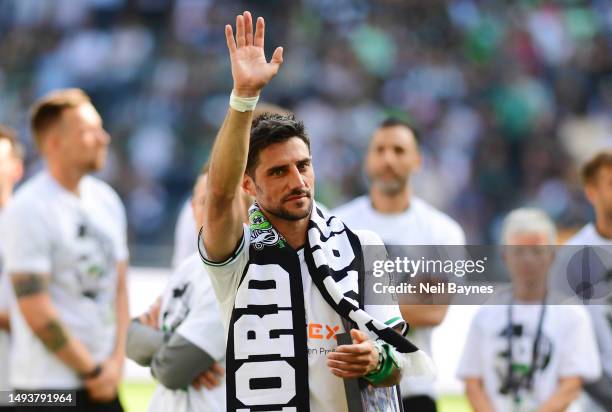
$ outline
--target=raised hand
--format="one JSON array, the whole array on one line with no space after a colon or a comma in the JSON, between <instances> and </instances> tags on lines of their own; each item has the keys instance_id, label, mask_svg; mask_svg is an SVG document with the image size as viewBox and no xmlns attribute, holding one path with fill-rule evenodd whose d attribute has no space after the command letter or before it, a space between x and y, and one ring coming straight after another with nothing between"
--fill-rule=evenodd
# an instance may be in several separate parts
<instances>
[{"instance_id":1,"label":"raised hand","mask_svg":"<svg viewBox=\"0 0 612 412\"><path fill-rule=\"evenodd\" d=\"M276 75L283 60L282 57L283 51L282 47L276 48L270 61L266 61L264 50L265 23L262 17L257 18L255 33L253 33L253 23L250 11L246 11L241 15L236 16L236 35L234 39L232 26L228 24L225 29L227 44L230 54L231 66L234 83L234 93L240 97L252 97L257 96L262 88Z\"/></svg>"}]
</instances>

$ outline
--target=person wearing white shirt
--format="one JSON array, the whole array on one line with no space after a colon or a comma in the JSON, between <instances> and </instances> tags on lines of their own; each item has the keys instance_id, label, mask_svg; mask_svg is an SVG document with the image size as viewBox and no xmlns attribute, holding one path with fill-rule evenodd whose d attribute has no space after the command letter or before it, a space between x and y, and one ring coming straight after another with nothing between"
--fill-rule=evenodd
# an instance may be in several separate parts
<instances>
[{"instance_id":1,"label":"person wearing white shirt","mask_svg":"<svg viewBox=\"0 0 612 412\"><path fill-rule=\"evenodd\" d=\"M595 222L586 224L580 231L567 241L566 245L579 246L598 245L612 247L612 150L606 150L595 154L582 168L582 177L584 185L585 195L595 210ZM609 295L607 304L599 305L589 304L587 308L595 328L599 350L603 368L603 374L600 380L584 387L590 398L589 411L612 411L612 299ZM606 290L610 290L610 279Z\"/></svg>"},{"instance_id":2,"label":"person wearing white shirt","mask_svg":"<svg viewBox=\"0 0 612 412\"><path fill-rule=\"evenodd\" d=\"M465 236L463 230L454 220L411 193L410 177L418 168L421 160L417 133L410 124L390 117L375 130L371 139L366 158L366 171L371 184L368 195L359 197L331 211L346 223L350 228L371 230L377 233L386 245L465 245ZM409 334L410 339L426 352L431 354L431 338L433 328L442 322L448 309L447 305L414 305L400 305L403 317L411 327ZM401 383L404 410L436 411L434 380L412 377L404 377Z\"/></svg>"},{"instance_id":3,"label":"person wearing white shirt","mask_svg":"<svg viewBox=\"0 0 612 412\"><path fill-rule=\"evenodd\" d=\"M218 303L208 274L197 251L186 258L172 274L162 295L147 312L132 321L128 334L127 356L140 364L151 368L151 372L159 383L149 405L149 412L173 410L179 412L213 412L225 410L224 358L226 346ZM205 165L194 187L192 199L190 203L194 218L200 215L205 198L206 181L208 169ZM246 203L252 200L245 194L245 211Z\"/></svg>"},{"instance_id":4,"label":"person wearing white shirt","mask_svg":"<svg viewBox=\"0 0 612 412\"><path fill-rule=\"evenodd\" d=\"M127 327L129 322L126 280L128 257L125 210L118 196L110 186L89 174L101 169L105 163L110 137L102 125L102 120L87 95L80 89L65 89L53 92L38 101L32 111L32 130L38 147L46 163L45 169L33 177L18 190L5 211L3 231L5 270L11 277L14 293L11 305L11 330L13 341L10 358L10 384L19 392L54 390L75 390L76 411L122 411L117 393L124 362ZM47 411L56 410L56 406L48 406ZM27 405L18 410L30 410Z\"/></svg>"},{"instance_id":5,"label":"person wearing white shirt","mask_svg":"<svg viewBox=\"0 0 612 412\"><path fill-rule=\"evenodd\" d=\"M467 398L476 412L532 412L559 412L578 408L576 401L583 385L598 379L602 372L592 324L584 307L573 305L546 305L548 292L548 274L555 258L556 228L546 214L538 209L516 209L505 218L502 228L503 260L511 276L512 289L505 298L507 305L485 305L480 308L472 321L458 369L458 377L465 381Z\"/></svg>"},{"instance_id":6,"label":"person wearing white shirt","mask_svg":"<svg viewBox=\"0 0 612 412\"><path fill-rule=\"evenodd\" d=\"M172 267L176 268L188 257L194 253L197 253L197 227L193 216L192 199L188 198L184 203L180 210L175 227L174 238L174 246L172 260Z\"/></svg>"},{"instance_id":7,"label":"person wearing white shirt","mask_svg":"<svg viewBox=\"0 0 612 412\"><path fill-rule=\"evenodd\" d=\"M314 172L311 162L310 142L303 124L290 115L264 114L253 120L253 111L262 88L275 76L282 62L283 48L277 48L268 63L263 48L265 24L262 17L254 21L249 11L236 17L236 36L231 25L224 26L234 83L227 115L219 131L211 153L206 202L200 221L203 225L198 243L201 256L211 276L227 335L226 370L226 402L229 410L285 410L321 412L348 411L348 402L361 401L360 394L379 405L392 407L399 406L397 396L369 397L372 393L396 394L394 387L404 374L431 374L431 360L403 336L405 329L397 305L368 308L361 285L366 273L363 263L366 259L362 246L383 243L373 232L352 232L336 217L328 215L314 203ZM243 224L239 194L242 189L257 199L249 210L249 225ZM355 397L346 396L344 378L361 378L367 395L358 389Z\"/></svg>"},{"instance_id":8,"label":"person wearing white shirt","mask_svg":"<svg viewBox=\"0 0 612 412\"><path fill-rule=\"evenodd\" d=\"M16 139L16 135L14 131L6 126L0 125L0 233L2 233L2 212L12 196L14 187L21 178L23 174L22 150ZM3 272L2 257L0 253L0 364L4 365L0 370L0 391L6 391L10 390L9 379L9 370L10 320L9 308L10 292L10 283L8 277ZM0 400L0 412L5 408ZM0 252L2 251L1 237L0 239Z\"/></svg>"}]
</instances>

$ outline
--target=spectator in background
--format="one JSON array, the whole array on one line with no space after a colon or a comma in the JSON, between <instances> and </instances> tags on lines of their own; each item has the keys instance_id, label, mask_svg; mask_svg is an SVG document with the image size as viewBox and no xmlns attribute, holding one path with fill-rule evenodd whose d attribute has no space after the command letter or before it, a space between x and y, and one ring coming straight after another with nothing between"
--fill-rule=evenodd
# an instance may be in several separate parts
<instances>
[{"instance_id":1,"label":"spectator in background","mask_svg":"<svg viewBox=\"0 0 612 412\"><path fill-rule=\"evenodd\" d=\"M472 0L446 0L432 4L410 1L343 1L341 11L333 1L309 0L301 2L256 2L257 12L276 24L269 44L283 44L293 51L285 63L290 66L267 90L266 99L282 103L306 122L316 139L312 142L317 171L318 199L331 207L344 202L366 189L359 173L369 133L389 112L408 114L423 128L423 167L413 184L420 197L457 218L471 243L490 242L509 204L529 203L544 209L566 228L586 221L591 210L568 169L584 161L584 152L612 145L612 36L612 2L484 2ZM54 2L5 0L0 3L1 64L0 71L0 121L12 123L26 137L21 120L33 96L70 84L86 88L94 97L110 131L125 144L112 144L108 178L128 205L132 238L136 245L171 246L176 213L205 157L224 115L221 103L231 82L226 69L228 64L216 28L234 13L240 1L62 1ZM152 262L144 254L141 263Z\"/></svg>"},{"instance_id":2,"label":"spectator in background","mask_svg":"<svg viewBox=\"0 0 612 412\"><path fill-rule=\"evenodd\" d=\"M456 222L412 193L411 176L420 167L421 159L417 133L411 125L400 120L388 118L373 133L367 154L366 171L371 183L369 195L360 197L336 209L332 213L342 220L352 229L364 229L376 232L387 246L396 245L465 245L465 237L462 229ZM400 309L403 317L410 326L409 338L431 356L431 336L433 328L442 322L448 309L447 305L418 304L416 300L413 305L401 305ZM401 382L404 410L436 411L434 380L407 376Z\"/></svg>"},{"instance_id":3,"label":"spectator in background","mask_svg":"<svg viewBox=\"0 0 612 412\"><path fill-rule=\"evenodd\" d=\"M592 325L586 310L582 306L562 305L547 305L548 283L548 273L555 258L553 245L556 241L556 229L549 217L540 210L524 208L512 211L504 220L502 230L503 258L511 277L512 289L503 299L508 304L482 306L473 319L458 370L458 376L465 381L467 397L476 412L536 411L547 412L567 410L578 396L583 385L598 379L601 373L601 365Z\"/></svg>"},{"instance_id":4,"label":"spectator in background","mask_svg":"<svg viewBox=\"0 0 612 412\"><path fill-rule=\"evenodd\" d=\"M595 222L586 224L575 236L568 240L567 245L581 246L592 245L612 246L612 150L606 150L598 153L587 162L582 169L582 176L586 197L593 207L595 212ZM584 387L594 404L588 406L588 411L612 411L612 296L608 296L606 304L590 304L586 306L594 326L603 368L603 373L600 380ZM606 289L609 293L612 280L605 278Z\"/></svg>"},{"instance_id":5,"label":"spectator in background","mask_svg":"<svg viewBox=\"0 0 612 412\"><path fill-rule=\"evenodd\" d=\"M14 187L21 178L23 174L22 151L20 146L17 141L15 132L11 129L0 124L0 233L4 233L2 226L2 214L3 210L12 196ZM10 391L9 378L10 322L9 306L10 294L10 282L7 275L3 273L2 255L0 254L0 362L3 366L0 371L0 391ZM0 410L9 409L0 402ZM2 247L2 238L0 237L0 253Z\"/></svg>"},{"instance_id":6,"label":"spectator in background","mask_svg":"<svg viewBox=\"0 0 612 412\"><path fill-rule=\"evenodd\" d=\"M65 89L56 91L40 99L32 109L32 130L41 153L46 161L46 168L22 186L6 209L3 231L5 270L11 277L15 296L11 305L11 328L10 383L15 390L24 392L56 389L76 391L76 411L123 411L117 393L123 369L127 329L129 320L126 281L128 262L125 213L122 203L111 187L88 174L100 170L105 163L110 137L102 126L102 120L86 94L79 89ZM18 410L39 410L35 407L22 406ZM50 412L64 407L47 407Z\"/></svg>"}]
</instances>

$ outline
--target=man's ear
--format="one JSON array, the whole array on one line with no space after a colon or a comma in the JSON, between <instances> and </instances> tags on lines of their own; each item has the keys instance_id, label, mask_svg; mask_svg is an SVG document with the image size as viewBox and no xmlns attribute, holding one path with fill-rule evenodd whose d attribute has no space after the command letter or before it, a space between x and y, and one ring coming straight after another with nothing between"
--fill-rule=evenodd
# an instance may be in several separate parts
<instances>
[{"instance_id":1,"label":"man's ear","mask_svg":"<svg viewBox=\"0 0 612 412\"><path fill-rule=\"evenodd\" d=\"M243 179L242 186L243 190L250 195L250 196L255 197L256 193L255 184L254 180L246 173L243 175Z\"/></svg>"},{"instance_id":2,"label":"man's ear","mask_svg":"<svg viewBox=\"0 0 612 412\"><path fill-rule=\"evenodd\" d=\"M415 156L414 163L413 172L415 172L421 169L422 163L422 156L420 151L417 151L414 156Z\"/></svg>"},{"instance_id":3,"label":"man's ear","mask_svg":"<svg viewBox=\"0 0 612 412\"><path fill-rule=\"evenodd\" d=\"M591 205L595 206L596 196L596 188L594 187L594 183L590 182L585 185L584 190L585 196Z\"/></svg>"},{"instance_id":4,"label":"man's ear","mask_svg":"<svg viewBox=\"0 0 612 412\"><path fill-rule=\"evenodd\" d=\"M13 181L15 184L20 181L23 177L24 173L24 165L22 159L17 159L19 160L15 160L14 173L13 177Z\"/></svg>"},{"instance_id":5,"label":"man's ear","mask_svg":"<svg viewBox=\"0 0 612 412\"><path fill-rule=\"evenodd\" d=\"M47 155L56 151L60 143L60 136L57 132L57 125L46 132L43 138L41 143L40 150L42 155Z\"/></svg>"}]
</instances>

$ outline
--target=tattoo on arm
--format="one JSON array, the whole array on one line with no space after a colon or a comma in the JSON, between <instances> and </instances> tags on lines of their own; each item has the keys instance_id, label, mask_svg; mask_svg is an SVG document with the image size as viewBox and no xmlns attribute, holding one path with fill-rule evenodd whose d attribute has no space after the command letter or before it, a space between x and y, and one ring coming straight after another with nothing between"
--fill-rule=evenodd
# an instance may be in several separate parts
<instances>
[{"instance_id":1,"label":"tattoo on arm","mask_svg":"<svg viewBox=\"0 0 612 412\"><path fill-rule=\"evenodd\" d=\"M62 349L66 345L68 341L68 337L64 329L64 328L58 320L51 320L41 330L38 334L39 338L48 350L52 352L56 352Z\"/></svg>"},{"instance_id":2,"label":"tattoo on arm","mask_svg":"<svg viewBox=\"0 0 612 412\"><path fill-rule=\"evenodd\" d=\"M17 297L18 298L34 295L42 292L46 292L48 287L48 279L45 275L29 274L25 274L23 275L14 275L12 281L14 290Z\"/></svg>"}]
</instances>

